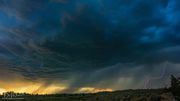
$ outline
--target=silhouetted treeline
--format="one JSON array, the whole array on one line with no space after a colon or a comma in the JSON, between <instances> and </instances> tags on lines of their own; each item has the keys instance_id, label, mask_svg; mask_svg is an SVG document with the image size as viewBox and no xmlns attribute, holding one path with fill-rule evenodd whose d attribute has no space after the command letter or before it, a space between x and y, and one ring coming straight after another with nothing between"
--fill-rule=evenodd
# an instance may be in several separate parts
<instances>
[{"instance_id":1,"label":"silhouetted treeline","mask_svg":"<svg viewBox=\"0 0 180 101\"><path fill-rule=\"evenodd\" d=\"M173 94L176 98L177 99L179 100L177 101L180 101L180 78L178 77L177 79L175 76L171 75L171 85L170 89Z\"/></svg>"}]
</instances>

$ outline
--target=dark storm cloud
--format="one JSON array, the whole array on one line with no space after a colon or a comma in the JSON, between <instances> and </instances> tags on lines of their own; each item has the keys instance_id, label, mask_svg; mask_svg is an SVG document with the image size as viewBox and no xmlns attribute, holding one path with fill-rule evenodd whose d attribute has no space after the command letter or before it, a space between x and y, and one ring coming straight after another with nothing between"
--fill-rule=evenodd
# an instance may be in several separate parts
<instances>
[{"instance_id":1,"label":"dark storm cloud","mask_svg":"<svg viewBox=\"0 0 180 101\"><path fill-rule=\"evenodd\" d=\"M60 52L63 54L67 54L74 58L73 60L84 60L91 61L99 66L98 64L102 65L102 67L109 64L110 65L115 63L119 61L126 62L138 62L142 63L141 61L149 62L150 61L157 61L151 55L144 59L144 55L149 54L153 54L159 49L164 48L169 46L175 46L179 44L178 37L177 38L178 33L173 31L175 30L174 26L168 21L170 13L169 10L171 11L175 1L170 2L166 1L135 1L131 2L121 1L111 1L106 0L99 2L95 5L99 7L94 7L94 5L88 4L82 4L78 7L78 11L75 11L75 13L71 13L63 19L63 28L61 33L57 35L55 39L45 42L44 46L54 51ZM59 43L58 46L56 43ZM168 58L165 59L169 60ZM55 44L57 45L51 45Z\"/></svg>"},{"instance_id":2,"label":"dark storm cloud","mask_svg":"<svg viewBox=\"0 0 180 101\"><path fill-rule=\"evenodd\" d=\"M11 0L0 0L0 15L2 23L0 23L0 53L1 59L8 61L11 66L6 66L13 71L22 74L28 79L44 78L50 80L66 80L70 78L74 80L70 86L73 90L75 87L92 86L97 84L104 85L101 83L105 82L105 87L109 85L108 81L116 81L119 77L124 78L128 78L128 83L135 83L138 85L142 85L135 81L138 77L140 81L146 79L140 77L147 74L149 70L153 70L149 74L154 73L156 69L151 67L151 65L159 66L158 71L162 68L159 64L163 64L166 60L172 63L179 63L179 58L180 32L179 28L180 16L180 2L177 0L150 0L146 1L142 0L76 0L18 0L15 1ZM88 77L86 74L93 75L92 77ZM86 80L81 77L87 76ZM123 66L130 63L132 65ZM133 74L127 76L126 74ZM119 66L118 64L124 64ZM130 84L128 87L132 87ZM97 82L96 84L92 82Z\"/></svg>"}]
</instances>

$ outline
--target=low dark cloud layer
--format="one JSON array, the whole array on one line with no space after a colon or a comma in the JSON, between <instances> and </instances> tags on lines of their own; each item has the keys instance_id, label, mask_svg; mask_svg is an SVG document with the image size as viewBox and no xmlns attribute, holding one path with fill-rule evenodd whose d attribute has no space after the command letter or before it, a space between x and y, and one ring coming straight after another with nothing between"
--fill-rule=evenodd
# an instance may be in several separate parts
<instances>
[{"instance_id":1,"label":"low dark cloud layer","mask_svg":"<svg viewBox=\"0 0 180 101\"><path fill-rule=\"evenodd\" d=\"M113 0L15 0L0 0L0 59L4 61L2 70L7 70L22 75L28 80L44 79L48 84L54 81L65 82L69 82L69 89L66 91L71 91L77 88L88 86L97 87L109 87L114 89L137 88L144 87L144 82L153 75L160 75L166 66L171 73L165 73L161 79L165 82L170 74L178 74L180 70L178 69L180 57L180 32L179 28L180 24L180 1L176 0ZM156 81L150 80L150 87L155 87L155 85L163 86ZM165 66L161 64L166 64Z\"/></svg>"}]
</instances>

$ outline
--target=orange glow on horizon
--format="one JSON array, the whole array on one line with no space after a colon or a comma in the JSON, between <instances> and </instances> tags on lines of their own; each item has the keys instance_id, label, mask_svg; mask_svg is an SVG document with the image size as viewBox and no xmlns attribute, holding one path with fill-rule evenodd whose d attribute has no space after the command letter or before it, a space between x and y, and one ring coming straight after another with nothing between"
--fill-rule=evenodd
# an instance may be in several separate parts
<instances>
[{"instance_id":1,"label":"orange glow on horizon","mask_svg":"<svg viewBox=\"0 0 180 101\"><path fill-rule=\"evenodd\" d=\"M66 84L67 85L62 84L54 83L47 85L42 81L39 80L38 82L25 81L13 80L11 81L13 82L5 81L0 81L0 94L4 93L2 92L7 92L12 91L17 93L21 93L38 94L46 94L63 93L67 88L68 90L68 85ZM106 91L109 92L113 91L112 89L108 88L100 88L86 87L81 87L83 88L79 88L77 91L71 92L74 93L93 93L102 92Z\"/></svg>"},{"instance_id":2,"label":"orange glow on horizon","mask_svg":"<svg viewBox=\"0 0 180 101\"><path fill-rule=\"evenodd\" d=\"M1 89L0 87L0 94L3 94L3 92L8 92L4 89Z\"/></svg>"},{"instance_id":3,"label":"orange glow on horizon","mask_svg":"<svg viewBox=\"0 0 180 101\"><path fill-rule=\"evenodd\" d=\"M18 93L22 93L37 94L52 94L54 93L64 91L62 90L66 89L66 86L58 84L51 84L47 86L44 86L43 83L26 82L17 82L17 81L12 83L4 82L0 81L0 94L2 94L4 92L12 91Z\"/></svg>"},{"instance_id":4,"label":"orange glow on horizon","mask_svg":"<svg viewBox=\"0 0 180 101\"><path fill-rule=\"evenodd\" d=\"M78 91L78 92L83 93L94 93L107 91L108 92L112 92L113 90L109 88L103 89L99 88L87 87L82 87L84 88L80 88Z\"/></svg>"}]
</instances>

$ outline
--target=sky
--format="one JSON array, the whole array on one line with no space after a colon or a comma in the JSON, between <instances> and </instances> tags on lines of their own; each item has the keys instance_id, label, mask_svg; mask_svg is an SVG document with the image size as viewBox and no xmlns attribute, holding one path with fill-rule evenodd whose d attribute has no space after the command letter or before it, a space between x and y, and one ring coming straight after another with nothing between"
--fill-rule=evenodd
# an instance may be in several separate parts
<instances>
[{"instance_id":1,"label":"sky","mask_svg":"<svg viewBox=\"0 0 180 101\"><path fill-rule=\"evenodd\" d=\"M48 93L72 93L87 92L110 91L116 90L154 88L164 87L169 85L169 76L171 75L180 76L180 0L0 0L0 85L0 93L6 91L11 91L33 93L39 93L43 94Z\"/></svg>"}]
</instances>

